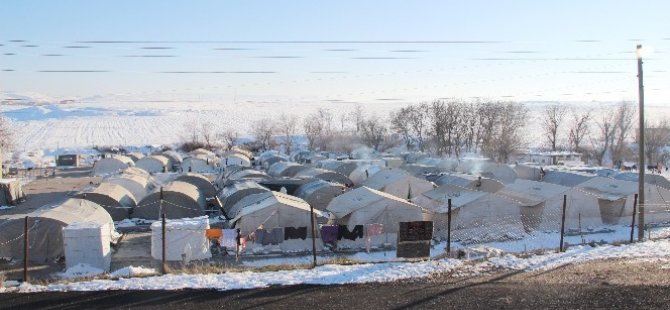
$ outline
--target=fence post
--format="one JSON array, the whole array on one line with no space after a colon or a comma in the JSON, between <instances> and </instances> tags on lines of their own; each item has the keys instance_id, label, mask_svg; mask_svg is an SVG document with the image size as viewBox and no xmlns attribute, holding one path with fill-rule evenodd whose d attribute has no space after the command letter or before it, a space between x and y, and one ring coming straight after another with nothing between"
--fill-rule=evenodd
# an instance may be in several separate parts
<instances>
[{"instance_id":1,"label":"fence post","mask_svg":"<svg viewBox=\"0 0 670 310\"><path fill-rule=\"evenodd\" d=\"M312 247L313 261L312 268L316 267L317 263L316 250L316 238L315 227L314 212L313 207L310 203L310 218L311 222L312 242Z\"/></svg>"},{"instance_id":2,"label":"fence post","mask_svg":"<svg viewBox=\"0 0 670 310\"><path fill-rule=\"evenodd\" d=\"M634 196L634 200L632 217L632 221L630 235L630 243L632 243L634 242L634 238L635 220L637 209L638 196L637 192Z\"/></svg>"},{"instance_id":3,"label":"fence post","mask_svg":"<svg viewBox=\"0 0 670 310\"><path fill-rule=\"evenodd\" d=\"M447 249L446 247L447 254L450 254L451 250L451 229L452 209L452 200L448 198L448 209L447 230L448 228L447 237Z\"/></svg>"},{"instance_id":4,"label":"fence post","mask_svg":"<svg viewBox=\"0 0 670 310\"><path fill-rule=\"evenodd\" d=\"M24 252L23 273L23 279L24 283L29 281L28 274L29 248L28 221L29 217L25 215L24 222Z\"/></svg>"},{"instance_id":5,"label":"fence post","mask_svg":"<svg viewBox=\"0 0 670 310\"><path fill-rule=\"evenodd\" d=\"M564 230L566 213L567 197L567 195L564 195L562 210L561 230L560 239L560 243L559 252L563 252L564 250Z\"/></svg>"},{"instance_id":6,"label":"fence post","mask_svg":"<svg viewBox=\"0 0 670 310\"><path fill-rule=\"evenodd\" d=\"M162 216L162 228L161 226L162 232L161 236L162 238L162 262L161 264L162 274L166 274L167 270L166 265L166 222L165 213L163 213Z\"/></svg>"}]
</instances>

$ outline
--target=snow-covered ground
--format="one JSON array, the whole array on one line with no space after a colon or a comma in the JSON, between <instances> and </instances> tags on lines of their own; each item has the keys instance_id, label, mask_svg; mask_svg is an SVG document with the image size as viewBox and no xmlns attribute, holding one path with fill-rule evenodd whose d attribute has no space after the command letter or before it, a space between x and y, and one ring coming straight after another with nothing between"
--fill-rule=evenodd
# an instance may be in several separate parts
<instances>
[{"instance_id":1,"label":"snow-covered ground","mask_svg":"<svg viewBox=\"0 0 670 310\"><path fill-rule=\"evenodd\" d=\"M547 270L570 264L606 259L635 259L664 264L660 267L670 269L670 240L663 239L624 245L603 245L597 246L583 245L570 247L566 252L558 253L550 251L532 256L507 254L500 250L484 246L470 249L474 253L484 253L474 261L445 258L422 261L394 261L378 263L364 263L348 265L325 264L312 269L303 269L261 272L230 272L219 274L173 274L157 276L155 270L137 267L125 267L110 274L111 279L103 279L74 282L69 280L47 285L35 285L27 283L7 282L0 292L86 291L107 290L152 290L207 289L226 290L260 288L276 285L315 284L324 285L381 282L390 282L403 279L426 277L436 273L451 272L458 275L474 275L498 268L529 271ZM81 266L76 266L60 276L66 279L79 276L90 276L101 271ZM266 260L266 264L307 263L307 257L301 258L281 258ZM357 253L357 257L359 261L373 260L383 254L377 251L373 254ZM670 236L670 228L656 230L658 236ZM436 247L433 254L444 250ZM256 266L261 264L251 263Z\"/></svg>"},{"instance_id":2,"label":"snow-covered ground","mask_svg":"<svg viewBox=\"0 0 670 310\"><path fill-rule=\"evenodd\" d=\"M186 126L194 126L198 128L204 124L210 124L215 132L220 129L231 128L237 130L244 136L249 136L251 125L254 121L266 118L275 119L282 113L290 113L302 118L320 108L330 108L335 115L335 123L339 124L340 116L353 110L357 103L350 102L274 101L247 101L231 102L219 97L199 94L156 97L150 96L146 98L134 96L110 95L81 98L62 105L59 99L46 97L35 94L28 95L0 92L4 98L21 98L25 104L0 105L0 112L14 121L14 127L17 133L16 142L18 150L37 150L70 147L91 147L97 145L133 145L170 144L182 141L187 134ZM527 139L531 144L543 141L539 127L539 112L546 106L547 102L528 102L531 114L528 118ZM396 101L388 101L381 103L361 105L366 114L387 117L389 113L414 102ZM612 111L606 108L617 103L564 103L572 108L580 110L590 109L596 113ZM662 106L648 106L647 112L653 120L668 115L670 108Z\"/></svg>"}]
</instances>

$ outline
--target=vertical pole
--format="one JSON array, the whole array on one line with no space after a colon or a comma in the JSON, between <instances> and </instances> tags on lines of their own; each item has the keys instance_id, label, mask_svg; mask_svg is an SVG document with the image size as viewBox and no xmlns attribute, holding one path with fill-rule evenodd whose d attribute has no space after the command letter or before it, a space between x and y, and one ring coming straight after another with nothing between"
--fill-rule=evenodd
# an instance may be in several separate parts
<instances>
[{"instance_id":1,"label":"vertical pole","mask_svg":"<svg viewBox=\"0 0 670 310\"><path fill-rule=\"evenodd\" d=\"M167 270L166 265L166 220L165 213L163 213L162 216L162 228L161 226L162 232L161 236L162 238L162 262L161 264L162 274L166 274Z\"/></svg>"},{"instance_id":2,"label":"vertical pole","mask_svg":"<svg viewBox=\"0 0 670 310\"><path fill-rule=\"evenodd\" d=\"M447 230L448 228L447 237L447 245L446 249L448 255L451 251L451 230L452 210L452 200L448 198L448 209Z\"/></svg>"},{"instance_id":3,"label":"vertical pole","mask_svg":"<svg viewBox=\"0 0 670 310\"><path fill-rule=\"evenodd\" d=\"M313 263L312 265L313 269L317 264L316 249L316 238L315 227L314 212L313 207L310 203L310 216L311 222L312 242Z\"/></svg>"},{"instance_id":4,"label":"vertical pole","mask_svg":"<svg viewBox=\"0 0 670 310\"><path fill-rule=\"evenodd\" d=\"M24 252L23 273L23 279L24 283L29 281L28 276L28 272L29 250L29 244L28 225L28 221L29 217L25 215L24 222Z\"/></svg>"},{"instance_id":5,"label":"vertical pole","mask_svg":"<svg viewBox=\"0 0 670 310\"><path fill-rule=\"evenodd\" d=\"M635 220L635 218L637 210L637 206L638 194L635 194L634 199L633 210L632 217L632 221L630 235L630 243L633 243L634 239Z\"/></svg>"},{"instance_id":6,"label":"vertical pole","mask_svg":"<svg viewBox=\"0 0 670 310\"><path fill-rule=\"evenodd\" d=\"M644 131L645 127L644 116L644 98L643 75L641 52L642 45L637 45L638 82L639 94L639 139L638 143L639 155L639 164L638 171L639 175L638 180L638 195L639 193L638 201L639 209L638 234L638 240L641 241L644 239L644 227L645 223L644 216L644 206L645 202L644 191L644 179L646 170L644 149L645 143Z\"/></svg>"},{"instance_id":7,"label":"vertical pole","mask_svg":"<svg viewBox=\"0 0 670 310\"><path fill-rule=\"evenodd\" d=\"M566 208L567 202L566 204L567 199L567 195L564 195L562 211L561 230L560 239L560 243L559 252L563 252L564 250L564 231L566 212Z\"/></svg>"}]
</instances>

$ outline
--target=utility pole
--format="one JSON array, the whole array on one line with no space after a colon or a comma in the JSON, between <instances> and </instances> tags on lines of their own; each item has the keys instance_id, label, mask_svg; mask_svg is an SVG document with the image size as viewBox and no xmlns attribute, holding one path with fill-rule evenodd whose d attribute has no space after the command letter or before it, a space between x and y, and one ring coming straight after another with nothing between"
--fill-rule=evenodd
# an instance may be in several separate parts
<instances>
[{"instance_id":1,"label":"utility pole","mask_svg":"<svg viewBox=\"0 0 670 310\"><path fill-rule=\"evenodd\" d=\"M638 202L639 210L638 233L638 241L642 241L644 238L644 227L645 223L644 214L645 205L644 194L644 180L646 168L644 150L645 143L644 134L645 125L644 118L644 97L642 59L642 45L638 44L636 49L638 70L639 103L639 139L638 143L639 153L639 162L638 171L639 175L638 182Z\"/></svg>"}]
</instances>

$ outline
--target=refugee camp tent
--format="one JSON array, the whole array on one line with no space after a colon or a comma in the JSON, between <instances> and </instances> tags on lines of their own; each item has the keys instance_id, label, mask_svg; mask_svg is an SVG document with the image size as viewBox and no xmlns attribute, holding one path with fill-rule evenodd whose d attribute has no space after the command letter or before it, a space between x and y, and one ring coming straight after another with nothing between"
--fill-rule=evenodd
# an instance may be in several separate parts
<instances>
[{"instance_id":1,"label":"refugee camp tent","mask_svg":"<svg viewBox=\"0 0 670 310\"><path fill-rule=\"evenodd\" d=\"M560 185L568 187L575 187L582 183L586 182L596 175L584 173L572 171L559 171L555 170L553 171L547 171L542 181L548 183Z\"/></svg>"},{"instance_id":2,"label":"refugee camp tent","mask_svg":"<svg viewBox=\"0 0 670 310\"><path fill-rule=\"evenodd\" d=\"M177 152L172 150L168 150L163 152L162 155L167 157L169 162L168 164L169 166L169 170L172 171L177 171L179 167L180 167L183 160L183 157Z\"/></svg>"},{"instance_id":3,"label":"refugee camp tent","mask_svg":"<svg viewBox=\"0 0 670 310\"><path fill-rule=\"evenodd\" d=\"M634 200L634 194L638 192L638 184L633 182L624 181L598 176L580 184L574 188L583 194L597 198L597 205L602 223L608 225L619 224L621 219L625 218L627 213L630 214ZM580 200L585 200L588 198L583 196ZM591 213L589 216L593 216Z\"/></svg>"},{"instance_id":4,"label":"refugee camp tent","mask_svg":"<svg viewBox=\"0 0 670 310\"><path fill-rule=\"evenodd\" d=\"M458 174L454 173L444 174L435 180L434 183L439 186L452 185L460 187L466 189L476 191L482 191L491 193L495 193L500 189L504 187L504 184L500 181L485 177L462 174Z\"/></svg>"},{"instance_id":5,"label":"refugee camp tent","mask_svg":"<svg viewBox=\"0 0 670 310\"><path fill-rule=\"evenodd\" d=\"M209 179L204 176L200 174L194 173L183 173L178 176L174 181L180 181L192 184L198 188L206 198L216 197L217 191L213 184L209 180Z\"/></svg>"},{"instance_id":6,"label":"refugee camp tent","mask_svg":"<svg viewBox=\"0 0 670 310\"><path fill-rule=\"evenodd\" d=\"M369 164L365 164L359 166L353 171L348 175L354 185L354 186L358 186L362 184L367 179L383 169L381 166Z\"/></svg>"},{"instance_id":7,"label":"refugee camp tent","mask_svg":"<svg viewBox=\"0 0 670 310\"><path fill-rule=\"evenodd\" d=\"M135 166L146 171L150 173L154 173L167 172L172 170L168 157L161 155L152 155L143 158L136 162Z\"/></svg>"},{"instance_id":8,"label":"refugee camp tent","mask_svg":"<svg viewBox=\"0 0 670 310\"><path fill-rule=\"evenodd\" d=\"M432 219L434 223L434 237L438 239L446 239L448 233L449 201L451 200L452 211L451 218L453 223L457 222L459 210L470 207L470 205L488 194L485 192L469 190L465 188L451 185L445 185L423 193L420 195L411 199L411 202L427 210L432 213Z\"/></svg>"},{"instance_id":9,"label":"refugee camp tent","mask_svg":"<svg viewBox=\"0 0 670 310\"><path fill-rule=\"evenodd\" d=\"M120 155L116 155L112 157L103 158L99 160L94 163L93 171L94 175L98 176L102 176L119 173L129 167L133 166L134 162L128 157Z\"/></svg>"},{"instance_id":10,"label":"refugee camp tent","mask_svg":"<svg viewBox=\"0 0 670 310\"><path fill-rule=\"evenodd\" d=\"M270 190L264 187L253 181L247 180L240 180L227 183L225 187L224 186L218 196L223 206L224 213L227 217L232 218L230 214L231 208L238 202L245 197L255 194L269 192Z\"/></svg>"},{"instance_id":11,"label":"refugee camp tent","mask_svg":"<svg viewBox=\"0 0 670 310\"><path fill-rule=\"evenodd\" d=\"M383 166L390 168L398 168L402 165L404 164L404 159L400 157L384 157L383 159L385 163L385 165Z\"/></svg>"},{"instance_id":12,"label":"refugee camp tent","mask_svg":"<svg viewBox=\"0 0 670 310\"><path fill-rule=\"evenodd\" d=\"M463 160L457 168L457 172L496 179L506 184L514 182L517 177L516 172L508 165L481 160L476 160Z\"/></svg>"},{"instance_id":13,"label":"refugee camp tent","mask_svg":"<svg viewBox=\"0 0 670 310\"><path fill-rule=\"evenodd\" d=\"M416 177L423 179L425 179L425 176L431 174L439 174L443 170L435 166L432 166L420 164L405 164L400 167L400 169L404 170Z\"/></svg>"},{"instance_id":14,"label":"refugee camp tent","mask_svg":"<svg viewBox=\"0 0 670 310\"><path fill-rule=\"evenodd\" d=\"M213 173L217 171L213 166L213 162L209 158L193 157L185 158L181 164L181 168L183 172L206 173Z\"/></svg>"},{"instance_id":15,"label":"refugee camp tent","mask_svg":"<svg viewBox=\"0 0 670 310\"><path fill-rule=\"evenodd\" d=\"M505 184L507 185L496 193L518 203L520 211L520 218L526 232L531 232L537 230L554 230L559 228L562 212L563 198L569 194L570 188L555 184L521 179L517 179L514 183Z\"/></svg>"},{"instance_id":16,"label":"refugee camp tent","mask_svg":"<svg viewBox=\"0 0 670 310\"><path fill-rule=\"evenodd\" d=\"M661 175L657 174L645 174L644 179L645 183L650 185L659 186L670 190L670 181L665 177ZM639 178L639 174L636 172L623 172L615 175L614 176L615 179L620 180L634 182L638 182Z\"/></svg>"},{"instance_id":17,"label":"refugee camp tent","mask_svg":"<svg viewBox=\"0 0 670 310\"><path fill-rule=\"evenodd\" d=\"M145 157L145 155L141 153L136 152L132 152L125 155L127 156L133 160L136 163L141 159Z\"/></svg>"},{"instance_id":18,"label":"refugee camp tent","mask_svg":"<svg viewBox=\"0 0 670 310\"><path fill-rule=\"evenodd\" d=\"M129 190L122 186L114 183L102 182L99 186L92 191L79 193L73 197L77 198L84 199L103 207L110 215L114 221L119 221L128 218L130 213L137 203L137 202L134 196Z\"/></svg>"},{"instance_id":19,"label":"refugee camp tent","mask_svg":"<svg viewBox=\"0 0 670 310\"><path fill-rule=\"evenodd\" d=\"M260 165L262 169L269 169L269 167L278 162L288 161L288 160L285 156L279 155L274 155L270 154L269 156L261 157L260 160Z\"/></svg>"},{"instance_id":20,"label":"refugee camp tent","mask_svg":"<svg viewBox=\"0 0 670 310\"><path fill-rule=\"evenodd\" d=\"M362 186L385 192L403 199L408 199L419 195L422 193L433 189L434 185L428 181L419 179L410 175L406 171L399 169L384 169L371 176L362 183Z\"/></svg>"},{"instance_id":21,"label":"refugee camp tent","mask_svg":"<svg viewBox=\"0 0 670 310\"><path fill-rule=\"evenodd\" d=\"M189 154L196 157L200 157L215 158L216 156L217 155L213 152L203 148L199 148L190 152Z\"/></svg>"},{"instance_id":22,"label":"refugee camp tent","mask_svg":"<svg viewBox=\"0 0 670 310\"><path fill-rule=\"evenodd\" d=\"M406 222L427 220L431 217L426 210L412 203L389 194L365 187L360 187L336 197L330 202L326 209L336 217L335 222L340 225L346 225L349 230L354 229L357 225L376 224L382 224L384 234L373 237L372 244L377 246L384 244L395 244L397 236L399 222ZM364 246L363 240L340 240L337 247L346 248L353 248Z\"/></svg>"},{"instance_id":23,"label":"refugee camp tent","mask_svg":"<svg viewBox=\"0 0 670 310\"><path fill-rule=\"evenodd\" d=\"M140 174L128 173L122 173L121 175L111 176L103 180L104 183L116 184L122 186L132 194L135 200L135 201L139 201L145 197L149 191L153 190L154 186L148 176L144 176Z\"/></svg>"},{"instance_id":24,"label":"refugee camp tent","mask_svg":"<svg viewBox=\"0 0 670 310\"><path fill-rule=\"evenodd\" d=\"M119 237L114 230L112 219L107 211L102 207L87 200L73 198L56 205L43 207L28 214L0 216L0 225L2 233L0 233L0 257L9 257L16 260L23 260L23 249L24 217L28 215L29 239L29 260L34 263L41 263L52 262L64 256L63 228L74 223L90 222L106 226L111 240L115 242Z\"/></svg>"},{"instance_id":25,"label":"refugee camp tent","mask_svg":"<svg viewBox=\"0 0 670 310\"><path fill-rule=\"evenodd\" d=\"M295 163L291 162L284 161L275 163L269 167L267 171L269 175L276 178L285 177L292 177L301 170L307 169L308 167Z\"/></svg>"},{"instance_id":26,"label":"refugee camp tent","mask_svg":"<svg viewBox=\"0 0 670 310\"><path fill-rule=\"evenodd\" d=\"M166 214L166 218L175 219L201 216L206 215L206 198L197 187L189 183L178 181L174 181L164 186L162 192L163 198L161 202L161 189L157 188L140 201L134 210L132 216L138 218L155 220L160 218L162 213Z\"/></svg>"},{"instance_id":27,"label":"refugee camp tent","mask_svg":"<svg viewBox=\"0 0 670 310\"><path fill-rule=\"evenodd\" d=\"M329 182L338 183L349 187L353 186L353 182L346 176L343 175L336 172L318 168L309 168L299 171L295 176L296 178L309 179L314 178L322 180Z\"/></svg>"},{"instance_id":28,"label":"refugee camp tent","mask_svg":"<svg viewBox=\"0 0 670 310\"><path fill-rule=\"evenodd\" d=\"M206 231L210 228L208 218L204 216L203 217L166 220L164 229L160 221L154 222L151 226L151 255L154 260L160 261L163 256L163 228L165 231L165 243L169 245L165 247L165 257L166 261L175 261L187 263L193 260L203 260L211 257L209 242L206 236Z\"/></svg>"},{"instance_id":29,"label":"refugee camp tent","mask_svg":"<svg viewBox=\"0 0 670 310\"><path fill-rule=\"evenodd\" d=\"M258 229L271 229L277 227L282 227L285 233L289 228L303 229L306 233L303 238L289 239L287 235L280 241L279 246L282 251L306 251L312 249L312 221L309 205L302 199L281 193L277 192L267 192L248 196L239 201L231 210L232 221L235 228L240 228L242 236L247 236ZM260 244L247 242L247 247L251 252L257 247L262 248L266 246ZM323 221L323 216L318 210L314 213L318 221Z\"/></svg>"},{"instance_id":30,"label":"refugee camp tent","mask_svg":"<svg viewBox=\"0 0 670 310\"><path fill-rule=\"evenodd\" d=\"M231 166L235 166L250 167L251 163L250 158L246 156L238 153L233 153L225 156L221 161L221 166L226 167Z\"/></svg>"},{"instance_id":31,"label":"refugee camp tent","mask_svg":"<svg viewBox=\"0 0 670 310\"><path fill-rule=\"evenodd\" d=\"M23 191L21 183L18 179L0 179L0 205L5 206L15 206L26 197Z\"/></svg>"},{"instance_id":32,"label":"refugee camp tent","mask_svg":"<svg viewBox=\"0 0 670 310\"><path fill-rule=\"evenodd\" d=\"M535 181L541 181L546 174L547 171L545 169L538 166L532 166L520 164L516 164L513 168L518 178L523 179Z\"/></svg>"},{"instance_id":33,"label":"refugee camp tent","mask_svg":"<svg viewBox=\"0 0 670 310\"><path fill-rule=\"evenodd\" d=\"M273 191L279 191L284 192L290 195L294 195L294 194L298 187L299 187L306 183L310 182L310 180L304 179L294 179L283 178L279 179L267 179L257 180L258 184L259 184Z\"/></svg>"},{"instance_id":34,"label":"refugee camp tent","mask_svg":"<svg viewBox=\"0 0 670 310\"><path fill-rule=\"evenodd\" d=\"M331 183L323 180L315 179L310 182L302 185L294 192L294 196L301 198L314 208L320 210L324 211L332 199L340 195L344 192L344 186L336 183Z\"/></svg>"}]
</instances>

